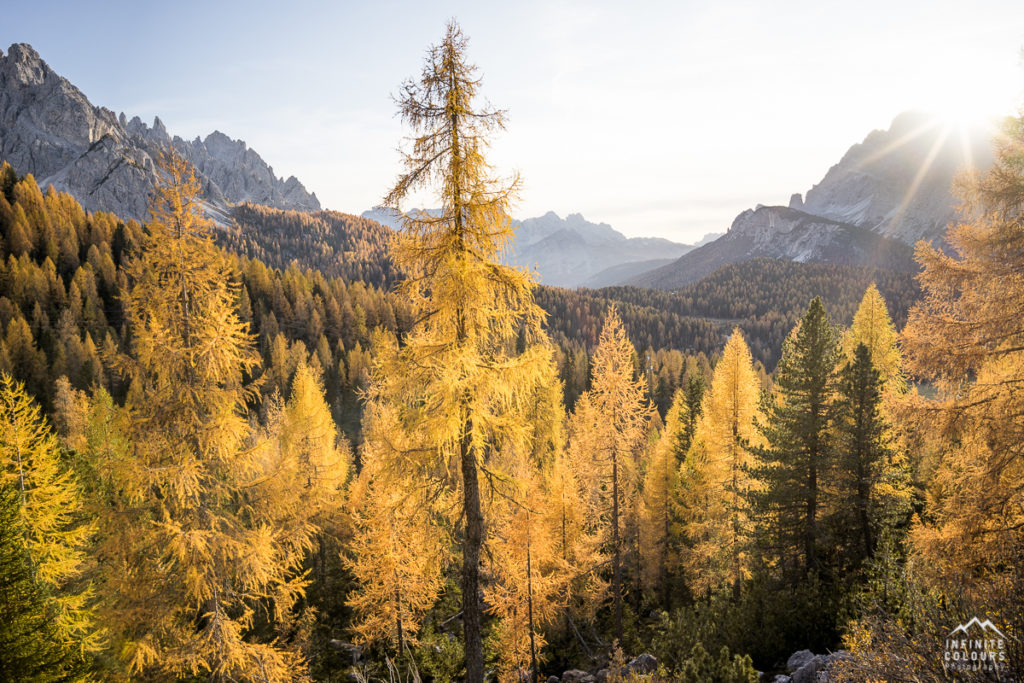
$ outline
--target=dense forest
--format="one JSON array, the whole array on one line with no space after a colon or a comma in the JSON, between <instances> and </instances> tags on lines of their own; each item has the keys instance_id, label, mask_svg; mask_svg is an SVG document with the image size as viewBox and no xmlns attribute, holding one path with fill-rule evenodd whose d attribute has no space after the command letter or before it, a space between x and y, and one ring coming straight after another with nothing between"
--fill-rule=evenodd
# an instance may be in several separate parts
<instances>
[{"instance_id":1,"label":"dense forest","mask_svg":"<svg viewBox=\"0 0 1024 683\"><path fill-rule=\"evenodd\" d=\"M784 339L799 319L806 302L815 296L821 296L837 322L848 325L866 287L874 282L892 309L894 322L901 327L905 322L908 309L921 293L912 275L887 269L790 262L764 257L725 266L703 280L676 291L668 291L630 287L609 287L598 290L567 290L538 287L537 300L549 314L551 333L557 339L580 341L591 347L596 343L602 313L611 302L617 304L631 339L639 349L680 348L692 353L716 354L733 327L739 326L747 338L754 358L771 370L780 358Z\"/></svg>"},{"instance_id":2,"label":"dense forest","mask_svg":"<svg viewBox=\"0 0 1024 683\"><path fill-rule=\"evenodd\" d=\"M949 230L950 254L921 244L919 280L883 271L758 261L731 266L677 293L620 288L570 292L535 286L528 272L500 264L519 178L502 180L483 155L491 135L506 124L503 113L481 107L465 38L455 22L428 53L421 78L404 84L396 104L413 137L385 204L396 210L419 190L437 191L438 213L409 216L401 233L332 211L305 215L242 205L229 231L205 217L193 168L169 151L146 224L85 212L74 199L0 166L0 679L9 680L418 681L547 680L754 681L775 674L797 650L844 653L809 661L834 680L1015 680L1024 672L1024 497L1024 396L1024 118L1007 120L992 171L965 179L964 198L975 219ZM997 624L1002 639L948 641L947 634L974 617Z\"/></svg>"}]
</instances>

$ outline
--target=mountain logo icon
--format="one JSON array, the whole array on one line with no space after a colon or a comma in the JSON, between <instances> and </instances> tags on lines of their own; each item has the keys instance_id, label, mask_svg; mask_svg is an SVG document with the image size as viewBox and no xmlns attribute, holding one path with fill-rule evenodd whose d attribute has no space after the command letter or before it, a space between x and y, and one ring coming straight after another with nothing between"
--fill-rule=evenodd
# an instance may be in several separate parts
<instances>
[{"instance_id":1,"label":"mountain logo icon","mask_svg":"<svg viewBox=\"0 0 1024 683\"><path fill-rule=\"evenodd\" d=\"M976 616L965 624L958 625L947 637L948 639L958 633L962 633L966 636L970 637L969 630L975 626L979 627L984 634L993 633L1001 638L1005 638L1004 634L989 620L981 621Z\"/></svg>"}]
</instances>

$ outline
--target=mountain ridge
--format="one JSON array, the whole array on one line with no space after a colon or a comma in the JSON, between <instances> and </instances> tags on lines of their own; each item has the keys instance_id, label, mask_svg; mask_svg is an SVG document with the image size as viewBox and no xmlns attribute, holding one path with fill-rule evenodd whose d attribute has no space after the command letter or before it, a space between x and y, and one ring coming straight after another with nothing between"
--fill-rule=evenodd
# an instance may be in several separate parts
<instances>
[{"instance_id":1,"label":"mountain ridge","mask_svg":"<svg viewBox=\"0 0 1024 683\"><path fill-rule=\"evenodd\" d=\"M43 189L49 184L78 198L88 211L109 211L125 218L145 219L148 201L157 173L154 162L161 152L172 146L195 166L203 186L204 199L214 216L223 220L233 204L250 201L282 209L312 211L320 210L319 200L294 177L278 179L271 166L241 140L234 140L219 131L190 141L170 135L158 116L150 127L137 116L132 118L92 104L83 92L51 68L28 43L12 43L6 54L0 50L0 158L8 161L21 173L32 174Z\"/></svg>"},{"instance_id":2,"label":"mountain ridge","mask_svg":"<svg viewBox=\"0 0 1024 683\"><path fill-rule=\"evenodd\" d=\"M757 257L783 258L792 261L876 266L914 273L911 246L920 239L942 245L946 227L957 219L957 203L952 192L953 177L965 165L984 167L991 163L992 152L987 132L982 129L957 129L918 112L904 112L895 117L888 130L872 130L862 141L853 145L805 195L793 194L787 207L757 207L740 213L722 238L685 254L672 263L630 277L620 284L671 289L694 282L724 265Z\"/></svg>"},{"instance_id":3,"label":"mountain ridge","mask_svg":"<svg viewBox=\"0 0 1024 683\"><path fill-rule=\"evenodd\" d=\"M692 250L694 246L656 237L627 237L608 224L589 221L580 213L570 213L564 219L552 210L540 216L513 221L517 226L515 237L507 247L503 260L506 264L536 269L542 284L561 287L600 286L617 283L616 273L624 272L623 277L646 270L645 264L655 261L660 265ZM362 212L361 216L375 220L394 229L402 229L397 217L387 210L378 208ZM712 236L705 235L701 242Z\"/></svg>"}]
</instances>

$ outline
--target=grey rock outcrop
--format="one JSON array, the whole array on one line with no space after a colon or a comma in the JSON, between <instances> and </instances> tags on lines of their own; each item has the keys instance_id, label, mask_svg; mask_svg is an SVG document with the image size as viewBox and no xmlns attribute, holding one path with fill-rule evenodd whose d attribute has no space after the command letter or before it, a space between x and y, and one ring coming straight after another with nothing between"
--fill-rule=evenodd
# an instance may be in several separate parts
<instances>
[{"instance_id":1,"label":"grey rock outcrop","mask_svg":"<svg viewBox=\"0 0 1024 683\"><path fill-rule=\"evenodd\" d=\"M827 683L833 679L831 671L833 665L849 656L847 652L842 650L826 655L817 655L809 650L802 650L791 655L787 661L786 668L789 675L778 674L773 678L773 683Z\"/></svg>"},{"instance_id":2,"label":"grey rock outcrop","mask_svg":"<svg viewBox=\"0 0 1024 683\"><path fill-rule=\"evenodd\" d=\"M787 672L792 673L803 667L809 662L815 658L815 656L813 652L809 650L802 650L792 654L788 659L786 666Z\"/></svg>"},{"instance_id":3,"label":"grey rock outcrop","mask_svg":"<svg viewBox=\"0 0 1024 683\"><path fill-rule=\"evenodd\" d=\"M9 162L19 174L31 173L43 189L51 184L59 190L71 193L88 209L111 211L122 217L144 219L149 195L156 177L154 158L171 144L194 164L201 178L205 200L215 215L226 211L231 204L250 201L278 208L308 211L319 210L320 203L296 178L280 179L255 151L219 132L190 142L171 136L158 116L150 128L136 116L130 120L105 108L93 106L80 90L51 69L28 44L13 44L6 55L0 52L0 158Z\"/></svg>"},{"instance_id":4,"label":"grey rock outcrop","mask_svg":"<svg viewBox=\"0 0 1024 683\"><path fill-rule=\"evenodd\" d=\"M561 678L562 683L595 683L595 676L587 672L575 669L571 669L564 672Z\"/></svg>"},{"instance_id":5,"label":"grey rock outcrop","mask_svg":"<svg viewBox=\"0 0 1024 683\"><path fill-rule=\"evenodd\" d=\"M907 111L896 117L888 130L876 130L867 135L863 142L853 145L838 163L829 170L821 181L807 192L803 210L812 214L855 225L910 244L920 239L935 242L941 240L950 222L956 220L956 200L952 191L953 179L958 170L968 165L986 169L992 163L991 132L983 128L956 129L927 115Z\"/></svg>"},{"instance_id":6,"label":"grey rock outcrop","mask_svg":"<svg viewBox=\"0 0 1024 683\"><path fill-rule=\"evenodd\" d=\"M700 280L724 265L764 257L807 263L824 263L855 266L866 265L883 267L910 272L914 270L911 248L901 242L884 237L863 228L780 206L762 206L741 213L724 236L686 254L672 263L632 278L627 284L666 289L678 288Z\"/></svg>"},{"instance_id":7,"label":"grey rock outcrop","mask_svg":"<svg viewBox=\"0 0 1024 683\"><path fill-rule=\"evenodd\" d=\"M658 664L658 659L649 653L644 653L631 660L626 666L627 671L631 674L644 675L652 673L657 670Z\"/></svg>"}]
</instances>

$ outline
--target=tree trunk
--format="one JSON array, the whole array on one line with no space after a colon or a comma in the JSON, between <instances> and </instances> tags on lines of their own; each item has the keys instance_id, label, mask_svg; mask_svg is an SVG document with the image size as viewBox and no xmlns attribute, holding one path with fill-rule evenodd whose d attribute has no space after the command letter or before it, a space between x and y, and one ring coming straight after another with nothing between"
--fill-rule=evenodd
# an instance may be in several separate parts
<instances>
[{"instance_id":1,"label":"tree trunk","mask_svg":"<svg viewBox=\"0 0 1024 683\"><path fill-rule=\"evenodd\" d=\"M808 574L812 571L817 571L818 563L816 549L817 527L816 523L817 503L817 471L819 448L819 435L817 431L812 436L812 442L809 455L808 488L806 504L807 524L804 541L806 560L806 570ZM814 419L814 430L819 429L820 420ZM818 417L816 410L814 418Z\"/></svg>"},{"instance_id":2,"label":"tree trunk","mask_svg":"<svg viewBox=\"0 0 1024 683\"><path fill-rule=\"evenodd\" d=\"M538 676L538 666L536 654L534 621L533 612L532 587L532 571L531 552L530 521L529 512L527 512L527 573L528 595L528 614L530 643L531 669L530 681L536 681Z\"/></svg>"},{"instance_id":3,"label":"tree trunk","mask_svg":"<svg viewBox=\"0 0 1024 683\"><path fill-rule=\"evenodd\" d=\"M460 449L464 496L465 534L463 545L462 589L465 658L466 662L466 681L470 683L483 683L482 618L479 601L479 563L483 537L483 518L481 510L476 454L471 443L471 421L468 414L468 407L463 405L463 431Z\"/></svg>"},{"instance_id":4,"label":"tree trunk","mask_svg":"<svg viewBox=\"0 0 1024 683\"><path fill-rule=\"evenodd\" d=\"M866 559L873 558L874 545L871 530L868 512L869 500L869 487L862 456L858 464L858 508Z\"/></svg>"},{"instance_id":5,"label":"tree trunk","mask_svg":"<svg viewBox=\"0 0 1024 683\"><path fill-rule=\"evenodd\" d=\"M613 448L612 457L613 508L612 513L613 541L613 598L614 602L616 637L621 647L623 636L623 612L621 582L621 568L619 522L619 494L617 458L617 451Z\"/></svg>"}]
</instances>

